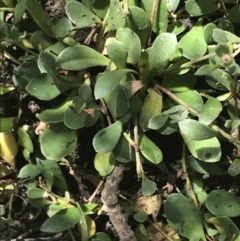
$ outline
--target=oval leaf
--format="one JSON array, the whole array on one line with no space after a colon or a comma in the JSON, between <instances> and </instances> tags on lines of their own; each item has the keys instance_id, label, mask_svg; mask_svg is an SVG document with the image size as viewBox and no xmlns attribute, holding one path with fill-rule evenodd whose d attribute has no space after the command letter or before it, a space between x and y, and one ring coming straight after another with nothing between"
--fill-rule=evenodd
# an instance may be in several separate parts
<instances>
[{"instance_id":1,"label":"oval leaf","mask_svg":"<svg viewBox=\"0 0 240 241\"><path fill-rule=\"evenodd\" d=\"M161 162L163 158L161 150L155 145L155 143L150 140L146 135L143 134L139 136L139 142L140 150L144 157L150 161L151 162L155 164L157 164Z\"/></svg>"},{"instance_id":2,"label":"oval leaf","mask_svg":"<svg viewBox=\"0 0 240 241\"><path fill-rule=\"evenodd\" d=\"M122 125L120 121L116 121L115 123L103 129L97 133L93 139L93 145L96 151L97 152L104 153L112 151L116 145L121 135L122 131Z\"/></svg>"},{"instance_id":3,"label":"oval leaf","mask_svg":"<svg viewBox=\"0 0 240 241\"><path fill-rule=\"evenodd\" d=\"M63 157L75 150L77 143L77 135L76 131L67 128L62 122L60 123L51 124L49 128L44 132L42 136L40 136L40 142L41 150L44 156L49 159L58 160Z\"/></svg>"},{"instance_id":4,"label":"oval leaf","mask_svg":"<svg viewBox=\"0 0 240 241\"><path fill-rule=\"evenodd\" d=\"M79 46L69 47L65 49L58 55L57 60L58 67L61 68L74 71L83 70L90 67L97 66L108 66L110 60L93 49L89 47L81 45Z\"/></svg>"},{"instance_id":5,"label":"oval leaf","mask_svg":"<svg viewBox=\"0 0 240 241\"><path fill-rule=\"evenodd\" d=\"M72 227L80 221L80 215L77 207L71 207L70 208L64 209L58 212L45 221L42 226L41 229L42 232L53 233L61 232L66 230Z\"/></svg>"},{"instance_id":6,"label":"oval leaf","mask_svg":"<svg viewBox=\"0 0 240 241\"><path fill-rule=\"evenodd\" d=\"M235 217L240 216L240 201L237 196L224 190L213 190L208 196L206 200L205 199L205 204L207 208L210 212L216 216L220 216Z\"/></svg>"},{"instance_id":7,"label":"oval leaf","mask_svg":"<svg viewBox=\"0 0 240 241\"><path fill-rule=\"evenodd\" d=\"M205 236L202 223L202 220L198 210L192 201L183 195L179 193L177 194L173 194L169 195L165 203L164 208L165 213L168 223L172 229L173 229L179 234L189 239L190 240L195 240L194 238L196 234L203 240L205 240Z\"/></svg>"},{"instance_id":8,"label":"oval leaf","mask_svg":"<svg viewBox=\"0 0 240 241\"><path fill-rule=\"evenodd\" d=\"M94 166L97 171L98 171L100 176L105 176L111 173L113 170L115 166L116 161L114 156L111 151L106 153L96 153L96 155L94 161Z\"/></svg>"}]
</instances>

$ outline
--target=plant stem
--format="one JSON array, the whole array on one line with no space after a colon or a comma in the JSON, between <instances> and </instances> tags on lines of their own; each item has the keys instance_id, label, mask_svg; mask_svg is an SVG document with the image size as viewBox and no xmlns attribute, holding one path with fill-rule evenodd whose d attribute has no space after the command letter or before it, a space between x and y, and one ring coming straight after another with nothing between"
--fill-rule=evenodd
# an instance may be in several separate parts
<instances>
[{"instance_id":1,"label":"plant stem","mask_svg":"<svg viewBox=\"0 0 240 241\"><path fill-rule=\"evenodd\" d=\"M193 189L188 173L186 161L186 154L185 156L186 148L185 144L183 141L182 156L182 165L186 180L186 189L189 191L191 198L193 201L197 209L198 210L203 223L206 229L208 229L208 225L205 220L202 214L198 201Z\"/></svg>"},{"instance_id":2,"label":"plant stem","mask_svg":"<svg viewBox=\"0 0 240 241\"><path fill-rule=\"evenodd\" d=\"M156 0L153 0L152 8L150 18L150 27L148 39L147 44L149 47L151 44L151 40L152 28L153 24L156 11L156 10L158 6L158 2L160 1Z\"/></svg>"},{"instance_id":3,"label":"plant stem","mask_svg":"<svg viewBox=\"0 0 240 241\"><path fill-rule=\"evenodd\" d=\"M159 89L173 99L178 103L181 105L185 106L189 111L189 112L198 117L200 117L200 113L191 107L186 103L174 94L163 87L161 85L157 84L154 86L158 89ZM240 141L237 139L233 137L216 125L212 124L210 124L209 127L210 127L214 130L218 132L230 142L235 145L238 149L239 151L240 149Z\"/></svg>"}]
</instances>

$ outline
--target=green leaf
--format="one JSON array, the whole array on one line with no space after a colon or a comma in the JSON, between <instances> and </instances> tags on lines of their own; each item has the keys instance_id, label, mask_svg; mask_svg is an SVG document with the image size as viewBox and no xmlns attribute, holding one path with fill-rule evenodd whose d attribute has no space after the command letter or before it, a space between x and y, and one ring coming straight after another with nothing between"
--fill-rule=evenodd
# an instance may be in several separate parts
<instances>
[{"instance_id":1,"label":"green leaf","mask_svg":"<svg viewBox=\"0 0 240 241\"><path fill-rule=\"evenodd\" d=\"M123 69L126 68L126 62L128 54L128 51L125 45L121 42L117 40L115 40L111 42L107 45L107 52L109 57L113 62L119 69Z\"/></svg>"},{"instance_id":2,"label":"green leaf","mask_svg":"<svg viewBox=\"0 0 240 241\"><path fill-rule=\"evenodd\" d=\"M199 159L205 162L217 162L220 160L221 156L221 146L217 138L215 137L208 139L198 141L196 140L191 140L182 134L181 134L189 150L194 157Z\"/></svg>"},{"instance_id":3,"label":"green leaf","mask_svg":"<svg viewBox=\"0 0 240 241\"><path fill-rule=\"evenodd\" d=\"M127 63L136 64L138 61L140 56L141 50L141 43L139 38L137 34L130 29L126 28L119 28L116 33L116 39L120 41L125 45L128 52ZM131 39L131 41L128 40Z\"/></svg>"},{"instance_id":4,"label":"green leaf","mask_svg":"<svg viewBox=\"0 0 240 241\"><path fill-rule=\"evenodd\" d=\"M58 212L45 221L41 227L41 231L44 232L51 233L55 233L64 231L72 227L80 221L80 215L77 207L71 207L70 208L64 209Z\"/></svg>"},{"instance_id":5,"label":"green leaf","mask_svg":"<svg viewBox=\"0 0 240 241\"><path fill-rule=\"evenodd\" d=\"M215 72L216 68L217 70L219 66L217 65L209 64L205 64L201 66L194 74L194 75L201 76L207 75L211 75L214 70Z\"/></svg>"},{"instance_id":6,"label":"green leaf","mask_svg":"<svg viewBox=\"0 0 240 241\"><path fill-rule=\"evenodd\" d=\"M38 1L34 0L25 0L25 5L27 9L33 18L34 20L43 31L48 35L54 35L53 26L53 24L50 19L48 15L44 10L40 3Z\"/></svg>"},{"instance_id":7,"label":"green leaf","mask_svg":"<svg viewBox=\"0 0 240 241\"><path fill-rule=\"evenodd\" d=\"M202 109L200 113L199 120L200 123L207 125L211 124L220 114L222 110L222 106L220 102L215 98L210 96L206 96L208 99L204 104Z\"/></svg>"},{"instance_id":8,"label":"green leaf","mask_svg":"<svg viewBox=\"0 0 240 241\"><path fill-rule=\"evenodd\" d=\"M52 204L52 201L42 198L38 198L40 199L30 199L28 200L29 204L33 206L34 207L38 208L46 206Z\"/></svg>"},{"instance_id":9,"label":"green leaf","mask_svg":"<svg viewBox=\"0 0 240 241\"><path fill-rule=\"evenodd\" d=\"M79 46L69 47L65 49L58 55L57 60L58 67L61 68L69 70L73 70L77 71L79 70L83 70L90 67L99 66L108 66L110 60L106 57L89 47L81 45L77 45Z\"/></svg>"},{"instance_id":10,"label":"green leaf","mask_svg":"<svg viewBox=\"0 0 240 241\"><path fill-rule=\"evenodd\" d=\"M197 111L200 112L203 106L203 101L201 95L195 90L191 90L183 92L175 93L175 95L183 101L190 107L191 107ZM176 105L176 103L172 98L168 97L164 102L163 104L166 109L168 109Z\"/></svg>"},{"instance_id":11,"label":"green leaf","mask_svg":"<svg viewBox=\"0 0 240 241\"><path fill-rule=\"evenodd\" d=\"M125 89L122 85L118 85L109 95L104 98L104 100L106 103L111 113L114 117L121 117L126 113L130 106L129 103L129 98Z\"/></svg>"},{"instance_id":12,"label":"green leaf","mask_svg":"<svg viewBox=\"0 0 240 241\"><path fill-rule=\"evenodd\" d=\"M153 117L158 115L161 114L162 108L162 97L161 93L158 93L152 89L149 89L148 92L147 96L145 97L144 101L140 114L139 119L141 128L145 131L148 129L149 122Z\"/></svg>"},{"instance_id":13,"label":"green leaf","mask_svg":"<svg viewBox=\"0 0 240 241\"><path fill-rule=\"evenodd\" d=\"M110 1L108 0L102 0L100 1L94 1L93 4L93 9L94 11L97 15L99 17L103 20L106 15L109 8Z\"/></svg>"},{"instance_id":14,"label":"green leaf","mask_svg":"<svg viewBox=\"0 0 240 241\"><path fill-rule=\"evenodd\" d=\"M153 32L157 34L158 36L158 34L166 32L168 24L168 15L167 2L163 0L159 0L161 1L158 1L157 7L155 11L155 15L152 28ZM153 0L142 0L142 4L143 8L147 13L149 18L150 19L153 6L154 2Z\"/></svg>"},{"instance_id":15,"label":"green leaf","mask_svg":"<svg viewBox=\"0 0 240 241\"><path fill-rule=\"evenodd\" d=\"M158 147L155 143L148 138L145 134L141 134L140 136L139 134L139 144L140 150L144 157L150 161L151 162L155 164L157 164L161 162L163 158L161 150Z\"/></svg>"},{"instance_id":16,"label":"green leaf","mask_svg":"<svg viewBox=\"0 0 240 241\"><path fill-rule=\"evenodd\" d=\"M136 221L141 223L146 221L148 218L148 214L145 212L138 212L134 214L134 218Z\"/></svg>"},{"instance_id":17,"label":"green leaf","mask_svg":"<svg viewBox=\"0 0 240 241\"><path fill-rule=\"evenodd\" d=\"M177 105L171 108L166 111L162 112L163 115L167 115L167 116L174 121L172 122L177 122L182 121L186 119L189 113L187 108L185 106L179 105Z\"/></svg>"},{"instance_id":18,"label":"green leaf","mask_svg":"<svg viewBox=\"0 0 240 241\"><path fill-rule=\"evenodd\" d=\"M46 171L44 177L45 177L47 189L50 191L52 190L52 187L54 183L54 177L53 172L49 171Z\"/></svg>"},{"instance_id":19,"label":"green leaf","mask_svg":"<svg viewBox=\"0 0 240 241\"><path fill-rule=\"evenodd\" d=\"M43 197L45 193L45 190L43 189L37 188L33 188L35 189L29 189L31 190L27 191L27 196L32 199L44 198Z\"/></svg>"},{"instance_id":20,"label":"green leaf","mask_svg":"<svg viewBox=\"0 0 240 241\"><path fill-rule=\"evenodd\" d=\"M226 43L224 42L238 43L240 42L240 38L237 36L227 31L222 30L218 28L215 28L213 31L213 36L212 34L213 40L217 43Z\"/></svg>"},{"instance_id":21,"label":"green leaf","mask_svg":"<svg viewBox=\"0 0 240 241\"><path fill-rule=\"evenodd\" d=\"M227 175L227 171L222 169L217 165L214 163L210 163L204 162L195 158L192 156L188 156L188 162L191 168L199 173L203 174L216 175Z\"/></svg>"},{"instance_id":22,"label":"green leaf","mask_svg":"<svg viewBox=\"0 0 240 241\"><path fill-rule=\"evenodd\" d=\"M238 119L238 118L235 113L235 100L232 98L231 98L228 103L227 107L227 111L229 116L232 120L237 119ZM238 100L237 107L239 110L240 108L240 103Z\"/></svg>"},{"instance_id":23,"label":"green leaf","mask_svg":"<svg viewBox=\"0 0 240 241\"><path fill-rule=\"evenodd\" d=\"M96 23L100 23L101 21L97 16L93 14L90 10L81 3L76 1L68 1L65 7L66 13L68 17L77 27L82 28L88 27Z\"/></svg>"},{"instance_id":24,"label":"green leaf","mask_svg":"<svg viewBox=\"0 0 240 241\"><path fill-rule=\"evenodd\" d=\"M119 84L121 80L127 73L131 71L132 70L122 69L118 69L116 70L110 71L106 73L98 75L94 91L95 98L98 99L102 98L110 94Z\"/></svg>"},{"instance_id":25,"label":"green leaf","mask_svg":"<svg viewBox=\"0 0 240 241\"><path fill-rule=\"evenodd\" d=\"M142 178L142 194L145 196L150 196L155 193L156 189L157 191L157 186L155 182L151 180L146 177Z\"/></svg>"},{"instance_id":26,"label":"green leaf","mask_svg":"<svg viewBox=\"0 0 240 241\"><path fill-rule=\"evenodd\" d=\"M159 72L163 70L163 65L165 68L165 62L169 60L169 58L173 55L177 48L177 39L175 34L167 33L161 33L161 34L157 36L157 37L154 41L152 47L150 48L149 55L149 60L148 58L149 64L149 68L150 70L155 69L159 70L157 71Z\"/></svg>"},{"instance_id":27,"label":"green leaf","mask_svg":"<svg viewBox=\"0 0 240 241\"><path fill-rule=\"evenodd\" d=\"M37 165L32 164L28 164L23 167L21 169L18 175L18 178L28 178L28 177L32 178L38 176L40 174L40 170L37 167Z\"/></svg>"},{"instance_id":28,"label":"green leaf","mask_svg":"<svg viewBox=\"0 0 240 241\"><path fill-rule=\"evenodd\" d=\"M5 132L9 131L14 127L14 123L15 117L7 117L3 118L0 118L0 132Z\"/></svg>"},{"instance_id":29,"label":"green leaf","mask_svg":"<svg viewBox=\"0 0 240 241\"><path fill-rule=\"evenodd\" d=\"M228 174L232 176L237 176L240 172L240 158L235 158L231 164L228 169Z\"/></svg>"},{"instance_id":30,"label":"green leaf","mask_svg":"<svg viewBox=\"0 0 240 241\"><path fill-rule=\"evenodd\" d=\"M92 238L92 241L113 241L111 239L107 234L102 232L100 232L96 233Z\"/></svg>"},{"instance_id":31,"label":"green leaf","mask_svg":"<svg viewBox=\"0 0 240 241\"><path fill-rule=\"evenodd\" d=\"M216 216L220 216L235 217L240 216L240 202L237 196L224 190L213 190L208 196L206 200L205 201L206 208L213 214Z\"/></svg>"},{"instance_id":32,"label":"green leaf","mask_svg":"<svg viewBox=\"0 0 240 241\"><path fill-rule=\"evenodd\" d=\"M204 30L202 26L202 19L200 19L189 32L184 35L181 39L178 44L178 49L179 47L180 52L182 52L183 56L191 60L196 59L203 56L206 53L207 49L207 43L205 42L204 35ZM195 47L198 46L198 48Z\"/></svg>"},{"instance_id":33,"label":"green leaf","mask_svg":"<svg viewBox=\"0 0 240 241\"><path fill-rule=\"evenodd\" d=\"M162 114L164 113L157 115L156 115L152 117L149 121L148 126L148 128L155 130L157 130L164 126L168 119L168 115L166 114Z\"/></svg>"},{"instance_id":34,"label":"green leaf","mask_svg":"<svg viewBox=\"0 0 240 241\"><path fill-rule=\"evenodd\" d=\"M112 30L116 30L120 28L124 28L125 26L126 18L125 18L123 10L121 5L119 1L117 0L111 0L110 3L110 5L108 11L109 12L107 20L105 27L104 32L105 33Z\"/></svg>"},{"instance_id":35,"label":"green leaf","mask_svg":"<svg viewBox=\"0 0 240 241\"><path fill-rule=\"evenodd\" d=\"M234 222L230 219L227 217L221 216L223 217L215 217L208 219L208 222L213 224L216 227L220 234L224 234L226 235L225 240L230 240L234 238L235 241L237 241L237 239L235 238L239 237L240 233L238 228Z\"/></svg>"},{"instance_id":36,"label":"green leaf","mask_svg":"<svg viewBox=\"0 0 240 241\"><path fill-rule=\"evenodd\" d=\"M68 128L61 122L57 123L51 124L49 128L45 130L45 131L41 137L40 135L40 144L41 150L45 157L49 159L57 160L67 155L73 151L75 150L77 143L77 132Z\"/></svg>"},{"instance_id":37,"label":"green leaf","mask_svg":"<svg viewBox=\"0 0 240 241\"><path fill-rule=\"evenodd\" d=\"M180 2L180 0L169 0L168 3L167 8L168 6L168 11L171 12L175 12Z\"/></svg>"},{"instance_id":38,"label":"green leaf","mask_svg":"<svg viewBox=\"0 0 240 241\"><path fill-rule=\"evenodd\" d=\"M204 37L207 44L212 43L213 43L212 35L213 33L213 29L217 28L217 26L213 23L209 22L211 23L206 24L204 27Z\"/></svg>"},{"instance_id":39,"label":"green leaf","mask_svg":"<svg viewBox=\"0 0 240 241\"><path fill-rule=\"evenodd\" d=\"M72 92L63 103L56 107L55 108L43 110L40 114L39 117L40 120L46 123L53 123L62 122L64 119L64 115L66 111L69 107L70 103L71 104L76 93L76 91L72 91Z\"/></svg>"},{"instance_id":40,"label":"green leaf","mask_svg":"<svg viewBox=\"0 0 240 241\"><path fill-rule=\"evenodd\" d=\"M144 224L143 223L139 223L135 229L134 232L135 236L138 241L149 241L149 235L147 230Z\"/></svg>"},{"instance_id":41,"label":"green leaf","mask_svg":"<svg viewBox=\"0 0 240 241\"><path fill-rule=\"evenodd\" d=\"M116 145L121 135L122 131L122 125L120 121L116 121L115 123L103 129L97 133L93 139L93 145L95 149L96 152L104 153L112 151Z\"/></svg>"},{"instance_id":42,"label":"green leaf","mask_svg":"<svg viewBox=\"0 0 240 241\"><path fill-rule=\"evenodd\" d=\"M186 11L192 16L199 16L206 15L210 13L214 12L221 7L217 4L208 0L187 0L185 3Z\"/></svg>"},{"instance_id":43,"label":"green leaf","mask_svg":"<svg viewBox=\"0 0 240 241\"><path fill-rule=\"evenodd\" d=\"M33 144L31 139L26 131L21 127L19 127L18 132L18 144L25 148L28 152L32 153L34 149L33 148Z\"/></svg>"},{"instance_id":44,"label":"green leaf","mask_svg":"<svg viewBox=\"0 0 240 241\"><path fill-rule=\"evenodd\" d=\"M146 44L150 29L150 22L148 16L144 10L140 8L135 6L130 6L129 9L130 15L127 17L126 22L126 27L129 28L135 32L138 36L141 42L141 47L144 48L145 48Z\"/></svg>"},{"instance_id":45,"label":"green leaf","mask_svg":"<svg viewBox=\"0 0 240 241\"><path fill-rule=\"evenodd\" d=\"M198 210L192 201L183 195L184 194L176 193L178 194L173 194L169 195L166 201L164 206L164 210L167 220L167 221L171 228L177 232L180 235L189 239L190 240L196 240L192 238L194 238L197 234L201 240L202 240L206 241L201 217Z\"/></svg>"},{"instance_id":46,"label":"green leaf","mask_svg":"<svg viewBox=\"0 0 240 241\"><path fill-rule=\"evenodd\" d=\"M240 23L240 4L237 4L233 6L229 12L229 14L228 18L231 23Z\"/></svg>"},{"instance_id":47,"label":"green leaf","mask_svg":"<svg viewBox=\"0 0 240 241\"><path fill-rule=\"evenodd\" d=\"M61 210L64 209L64 204L62 203L52 203L49 207L47 213L49 217L53 216L54 215Z\"/></svg>"},{"instance_id":48,"label":"green leaf","mask_svg":"<svg viewBox=\"0 0 240 241\"><path fill-rule=\"evenodd\" d=\"M195 120L191 119L188 119L181 121L178 123L181 133L182 134L187 138L190 140L199 140L197 141L213 138L215 135L216 137L216 132L212 129L206 125L203 124Z\"/></svg>"},{"instance_id":49,"label":"green leaf","mask_svg":"<svg viewBox=\"0 0 240 241\"><path fill-rule=\"evenodd\" d=\"M54 27L54 32L57 37L62 38L66 36L72 31L73 27L71 23L68 19L63 17L63 18L60 19Z\"/></svg>"},{"instance_id":50,"label":"green leaf","mask_svg":"<svg viewBox=\"0 0 240 241\"><path fill-rule=\"evenodd\" d=\"M196 78L193 74L187 73L185 74L180 75L174 74L165 74L163 78L163 80L161 84L162 86L170 91L175 92L183 92L192 89L196 82Z\"/></svg>"},{"instance_id":51,"label":"green leaf","mask_svg":"<svg viewBox=\"0 0 240 241\"><path fill-rule=\"evenodd\" d=\"M16 88L12 86L6 87L2 87L1 85L0 90L0 95L2 95L12 91Z\"/></svg>"},{"instance_id":52,"label":"green leaf","mask_svg":"<svg viewBox=\"0 0 240 241\"><path fill-rule=\"evenodd\" d=\"M53 99L66 90L70 88L69 86L60 85L53 82L55 81L47 74L40 74L42 75L38 75L30 81L26 87L26 90L32 95L37 97L38 99L43 100L51 100Z\"/></svg>"},{"instance_id":53,"label":"green leaf","mask_svg":"<svg viewBox=\"0 0 240 241\"><path fill-rule=\"evenodd\" d=\"M98 171L100 176L105 176L111 173L113 170L115 166L116 160L112 152L108 152L106 153L96 153L94 160L94 166L97 171Z\"/></svg>"},{"instance_id":54,"label":"green leaf","mask_svg":"<svg viewBox=\"0 0 240 241\"><path fill-rule=\"evenodd\" d=\"M19 22L23 19L23 16L26 10L25 1L26 0L19 0L16 5L14 9L14 25L17 26Z\"/></svg>"}]
</instances>

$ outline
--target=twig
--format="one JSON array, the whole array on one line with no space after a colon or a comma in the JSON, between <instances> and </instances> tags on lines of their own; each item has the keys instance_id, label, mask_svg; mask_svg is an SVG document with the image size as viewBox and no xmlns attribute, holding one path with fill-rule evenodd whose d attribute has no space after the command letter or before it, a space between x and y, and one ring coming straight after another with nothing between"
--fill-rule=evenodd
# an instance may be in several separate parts
<instances>
[{"instance_id":1,"label":"twig","mask_svg":"<svg viewBox=\"0 0 240 241\"><path fill-rule=\"evenodd\" d=\"M151 44L151 37L153 24L156 11L156 10L158 6L158 2L160 1L156 0L153 0L152 9L150 17L150 29L148 38L148 42L147 43L149 47Z\"/></svg>"}]
</instances>

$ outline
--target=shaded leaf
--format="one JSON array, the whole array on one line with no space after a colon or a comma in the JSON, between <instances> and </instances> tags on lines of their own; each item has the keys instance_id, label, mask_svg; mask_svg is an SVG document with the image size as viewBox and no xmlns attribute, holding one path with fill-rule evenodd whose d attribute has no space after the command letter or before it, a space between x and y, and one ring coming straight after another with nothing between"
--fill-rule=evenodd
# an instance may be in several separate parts
<instances>
[{"instance_id":1,"label":"shaded leaf","mask_svg":"<svg viewBox=\"0 0 240 241\"><path fill-rule=\"evenodd\" d=\"M49 159L57 160L67 155L72 152L76 148L77 142L77 134L75 131L68 128L61 122L57 123L51 124L49 128L45 130L45 131L41 137L40 135L40 144L41 150L45 157Z\"/></svg>"},{"instance_id":2,"label":"shaded leaf","mask_svg":"<svg viewBox=\"0 0 240 241\"><path fill-rule=\"evenodd\" d=\"M198 210L195 206L194 203L183 195L179 193L175 194L173 194L169 195L165 203L164 208L165 214L169 225L179 234L191 240L195 240L191 238L194 238L197 234L202 240L206 240L205 235L203 229L202 220Z\"/></svg>"},{"instance_id":3,"label":"shaded leaf","mask_svg":"<svg viewBox=\"0 0 240 241\"><path fill-rule=\"evenodd\" d=\"M237 196L236 196L232 193L230 193L224 190L213 190L208 196L205 202L206 207L210 212L216 216L236 217L239 216L240 216L240 201ZM217 199L217 204L216 202Z\"/></svg>"},{"instance_id":4,"label":"shaded leaf","mask_svg":"<svg viewBox=\"0 0 240 241\"><path fill-rule=\"evenodd\" d=\"M69 207L71 208L64 209L58 212L45 221L41 227L41 231L44 232L51 233L55 233L64 231L72 227L80 221L80 215L78 209L75 207Z\"/></svg>"},{"instance_id":5,"label":"shaded leaf","mask_svg":"<svg viewBox=\"0 0 240 241\"><path fill-rule=\"evenodd\" d=\"M14 127L14 123L15 117L7 117L3 118L0 118L0 132L5 132L9 131Z\"/></svg>"},{"instance_id":6,"label":"shaded leaf","mask_svg":"<svg viewBox=\"0 0 240 241\"><path fill-rule=\"evenodd\" d=\"M18 132L18 144L25 148L28 152L32 153L34 149L33 148L33 144L31 139L26 131L21 127L19 127Z\"/></svg>"},{"instance_id":7,"label":"shaded leaf","mask_svg":"<svg viewBox=\"0 0 240 241\"><path fill-rule=\"evenodd\" d=\"M142 194L145 196L150 196L157 190L157 186L155 182L151 180L146 177L142 178Z\"/></svg>"},{"instance_id":8,"label":"shaded leaf","mask_svg":"<svg viewBox=\"0 0 240 241\"><path fill-rule=\"evenodd\" d=\"M232 176L235 176L239 174L240 172L240 158L235 158L231 164L228 169L228 174Z\"/></svg>"}]
</instances>

